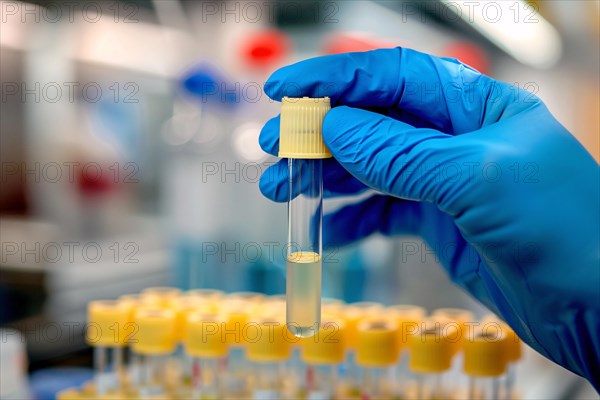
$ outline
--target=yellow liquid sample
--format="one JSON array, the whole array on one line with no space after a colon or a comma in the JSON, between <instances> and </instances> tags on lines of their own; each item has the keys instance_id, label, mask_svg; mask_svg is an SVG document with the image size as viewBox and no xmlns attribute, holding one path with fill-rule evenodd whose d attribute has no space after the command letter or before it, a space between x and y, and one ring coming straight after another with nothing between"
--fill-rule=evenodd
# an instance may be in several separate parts
<instances>
[{"instance_id":1,"label":"yellow liquid sample","mask_svg":"<svg viewBox=\"0 0 600 400\"><path fill-rule=\"evenodd\" d=\"M311 337L315 335L319 328L320 320L321 298L321 279L322 261L319 254L312 252L297 252L289 255L287 259L286 292L286 317L288 330L297 337Z\"/></svg>"}]
</instances>

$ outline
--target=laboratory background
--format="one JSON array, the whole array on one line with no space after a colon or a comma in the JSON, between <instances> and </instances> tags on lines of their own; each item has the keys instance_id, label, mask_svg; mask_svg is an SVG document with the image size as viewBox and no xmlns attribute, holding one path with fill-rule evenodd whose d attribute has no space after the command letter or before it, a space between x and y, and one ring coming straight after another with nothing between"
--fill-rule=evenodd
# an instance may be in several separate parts
<instances>
[{"instance_id":1,"label":"laboratory background","mask_svg":"<svg viewBox=\"0 0 600 400\"><path fill-rule=\"evenodd\" d=\"M244 340L266 315L285 319L287 206L262 197L258 184L260 175L278 160L262 151L257 140L262 127L282 106L266 96L262 88L269 75L282 66L316 56L399 46L460 60L479 71L538 95L562 124L599 160L600 7L598 1L299 1L60 0L54 1L0 1L1 144L0 225L0 399L198 398L313 399L364 398L470 398L477 380L486 380L475 398L560 399L599 398L586 381L538 354L513 336L509 344L490 341L470 348L461 341L419 341L407 348L385 330L387 321L454 321L462 326L470 321L496 320L488 310L451 282L432 251L419 237L375 235L348 247L324 249L322 270L322 310L341 322L343 341L302 343L292 340ZM361 320L371 314L380 316L383 334L359 341ZM210 341L221 325L243 339ZM467 360L488 360L498 354L495 364L465 367ZM325 213L339 205L325 200Z\"/></svg>"}]
</instances>

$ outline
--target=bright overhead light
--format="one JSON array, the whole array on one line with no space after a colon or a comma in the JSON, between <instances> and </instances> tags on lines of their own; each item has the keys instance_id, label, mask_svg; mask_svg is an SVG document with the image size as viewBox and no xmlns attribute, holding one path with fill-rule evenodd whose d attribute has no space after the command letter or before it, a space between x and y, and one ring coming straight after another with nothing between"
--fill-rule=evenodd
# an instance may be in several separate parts
<instances>
[{"instance_id":1,"label":"bright overhead light","mask_svg":"<svg viewBox=\"0 0 600 400\"><path fill-rule=\"evenodd\" d=\"M537 68L550 68L558 62L562 53L562 43L558 31L546 20L541 16L533 6L521 0L509 1L494 1L490 0L468 1L441 0L445 5L501 49L523 64Z\"/></svg>"}]
</instances>

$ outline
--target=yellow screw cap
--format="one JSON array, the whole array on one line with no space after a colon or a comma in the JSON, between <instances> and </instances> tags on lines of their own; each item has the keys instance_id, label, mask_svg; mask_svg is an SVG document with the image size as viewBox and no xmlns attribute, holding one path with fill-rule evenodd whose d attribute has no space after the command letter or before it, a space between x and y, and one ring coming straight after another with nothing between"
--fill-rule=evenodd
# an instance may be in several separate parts
<instances>
[{"instance_id":1,"label":"yellow screw cap","mask_svg":"<svg viewBox=\"0 0 600 400\"><path fill-rule=\"evenodd\" d=\"M343 321L335 316L323 315L319 329L316 335L301 340L302 346L302 351L301 356L303 361L308 364L318 365L325 364L339 364L343 362L345 357L345 326Z\"/></svg>"},{"instance_id":2,"label":"yellow screw cap","mask_svg":"<svg viewBox=\"0 0 600 400\"><path fill-rule=\"evenodd\" d=\"M356 364L368 367L383 367L395 364L397 362L399 354L399 347L397 331L398 329L396 324L380 317L367 318L358 325L357 332Z\"/></svg>"},{"instance_id":3,"label":"yellow screw cap","mask_svg":"<svg viewBox=\"0 0 600 400\"><path fill-rule=\"evenodd\" d=\"M440 308L433 311L431 318L447 324L458 326L457 327L459 331L458 334L463 338L467 335L470 329L472 330L476 321L474 314L469 310L458 308ZM453 343L453 349L454 353L458 353L463 346L463 340L461 339Z\"/></svg>"},{"instance_id":4,"label":"yellow screw cap","mask_svg":"<svg viewBox=\"0 0 600 400\"><path fill-rule=\"evenodd\" d=\"M128 326L129 320L129 309L125 307L117 301L110 300L93 301L88 304L88 328L86 336L87 342L92 346L115 347L120 347L126 344L129 335L133 332L133 327Z\"/></svg>"},{"instance_id":5,"label":"yellow screw cap","mask_svg":"<svg viewBox=\"0 0 600 400\"><path fill-rule=\"evenodd\" d=\"M355 349L357 344L358 325L366 318L376 316L383 310L383 306L381 304L374 302L358 302L349 304L343 307L342 313L346 328L346 344L348 348Z\"/></svg>"},{"instance_id":6,"label":"yellow screw cap","mask_svg":"<svg viewBox=\"0 0 600 400\"><path fill-rule=\"evenodd\" d=\"M454 322L458 324L461 330L460 332L463 337L467 334L469 325L468 324L476 321L474 314L470 311L465 309L457 308L440 308L433 311L432 317L436 318L437 317L444 318Z\"/></svg>"},{"instance_id":7,"label":"yellow screw cap","mask_svg":"<svg viewBox=\"0 0 600 400\"><path fill-rule=\"evenodd\" d=\"M395 321L398 326L399 340L399 344L401 348L407 346L408 342L408 336L417 332L419 325L426 317L426 310L422 307L414 305L403 304L399 304L385 308L385 314Z\"/></svg>"},{"instance_id":8,"label":"yellow screw cap","mask_svg":"<svg viewBox=\"0 0 600 400\"><path fill-rule=\"evenodd\" d=\"M507 369L507 358L505 353L507 337L502 331L482 328L477 328L464 339L464 371L467 375L489 377L499 376L505 373Z\"/></svg>"},{"instance_id":9,"label":"yellow screw cap","mask_svg":"<svg viewBox=\"0 0 600 400\"><path fill-rule=\"evenodd\" d=\"M458 333L458 328L454 325L447 325L435 320L429 319L425 319L421 324L416 334L409 336L409 343L410 355L409 368L412 372L419 373L437 373L445 371L449 369L451 365L451 361L454 354L453 341L459 340Z\"/></svg>"},{"instance_id":10,"label":"yellow screw cap","mask_svg":"<svg viewBox=\"0 0 600 400\"><path fill-rule=\"evenodd\" d=\"M134 352L144 354L162 355L172 353L175 349L177 340L175 331L176 327L176 320L175 313L171 310L160 308L144 308L136 309L135 318L135 323L138 327L131 345Z\"/></svg>"},{"instance_id":11,"label":"yellow screw cap","mask_svg":"<svg viewBox=\"0 0 600 400\"><path fill-rule=\"evenodd\" d=\"M173 287L151 287L143 290L140 294L143 302L149 302L146 304L153 305L157 304L163 307L168 307L170 302L173 298L181 296L181 290Z\"/></svg>"},{"instance_id":12,"label":"yellow screw cap","mask_svg":"<svg viewBox=\"0 0 600 400\"><path fill-rule=\"evenodd\" d=\"M169 309L175 313L175 331L177 340L181 341L185 340L186 329L188 314L195 311L202 311L208 314L214 313L214 309L208 304L201 302L196 297L183 296L182 296L171 299Z\"/></svg>"},{"instance_id":13,"label":"yellow screw cap","mask_svg":"<svg viewBox=\"0 0 600 400\"><path fill-rule=\"evenodd\" d=\"M505 344L506 346L505 351L508 362L515 362L521 359L522 355L522 347L521 340L510 326L493 314L487 314L481 321L481 327L485 329L494 329L488 325L496 325L507 337Z\"/></svg>"},{"instance_id":14,"label":"yellow screw cap","mask_svg":"<svg viewBox=\"0 0 600 400\"><path fill-rule=\"evenodd\" d=\"M221 311L227 316L226 327L224 334L228 343L232 346L236 347L245 345L245 337L252 327L249 326L250 316L257 314L260 306L263 302L265 297L263 294L254 292L235 292L227 295L221 303Z\"/></svg>"},{"instance_id":15,"label":"yellow screw cap","mask_svg":"<svg viewBox=\"0 0 600 400\"><path fill-rule=\"evenodd\" d=\"M140 307L162 307L162 302L158 297L152 296L143 296L139 294L126 294L118 297L118 301L130 310L130 321L133 322L134 318L135 310Z\"/></svg>"},{"instance_id":16,"label":"yellow screw cap","mask_svg":"<svg viewBox=\"0 0 600 400\"><path fill-rule=\"evenodd\" d=\"M285 323L281 318L273 316L274 317L261 317L249 323L246 335L246 342L247 358L252 361L257 362L274 362L287 360L289 358L292 344L297 340L293 334L287 330Z\"/></svg>"},{"instance_id":17,"label":"yellow screw cap","mask_svg":"<svg viewBox=\"0 0 600 400\"><path fill-rule=\"evenodd\" d=\"M299 98L284 97L282 100L280 123L279 157L285 158L308 159L320 159L332 157L331 153L324 144L322 134L322 126L325 115L331 108L329 97L319 98L311 98L307 97Z\"/></svg>"},{"instance_id":18,"label":"yellow screw cap","mask_svg":"<svg viewBox=\"0 0 600 400\"><path fill-rule=\"evenodd\" d=\"M185 348L188 355L192 357L207 358L218 358L226 356L228 348L226 341L222 334L225 326L225 317L215 314L208 314L201 312L190 312L187 316Z\"/></svg>"}]
</instances>

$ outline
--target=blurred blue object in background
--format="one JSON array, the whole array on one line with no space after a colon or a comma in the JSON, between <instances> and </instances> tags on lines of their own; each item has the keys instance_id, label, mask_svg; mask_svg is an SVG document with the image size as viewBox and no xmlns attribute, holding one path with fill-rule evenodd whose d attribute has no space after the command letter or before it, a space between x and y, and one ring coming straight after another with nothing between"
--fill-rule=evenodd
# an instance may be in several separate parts
<instances>
[{"instance_id":1,"label":"blurred blue object in background","mask_svg":"<svg viewBox=\"0 0 600 400\"><path fill-rule=\"evenodd\" d=\"M181 87L188 93L201 99L202 103L213 104L218 104L230 106L235 106L239 101L240 94L236 91L226 90L228 82L224 76L214 67L207 64L200 64L184 73L181 82Z\"/></svg>"},{"instance_id":2,"label":"blurred blue object in background","mask_svg":"<svg viewBox=\"0 0 600 400\"><path fill-rule=\"evenodd\" d=\"M89 380L93 379L93 373L91 369L87 368L66 367L64 368L53 368L40 370L31 374L30 379L30 386L33 398L37 400L52 400L56 399L56 394L61 391L73 387L79 387Z\"/></svg>"}]
</instances>

